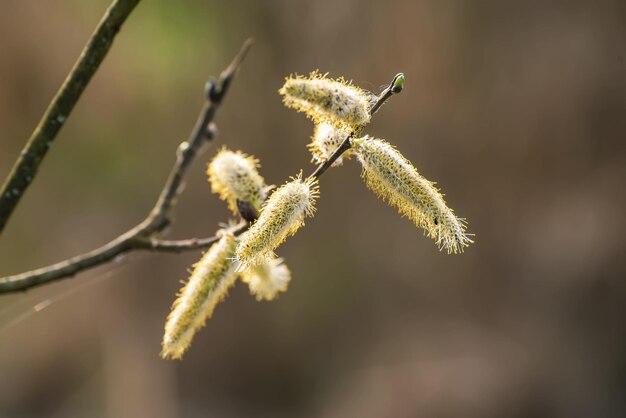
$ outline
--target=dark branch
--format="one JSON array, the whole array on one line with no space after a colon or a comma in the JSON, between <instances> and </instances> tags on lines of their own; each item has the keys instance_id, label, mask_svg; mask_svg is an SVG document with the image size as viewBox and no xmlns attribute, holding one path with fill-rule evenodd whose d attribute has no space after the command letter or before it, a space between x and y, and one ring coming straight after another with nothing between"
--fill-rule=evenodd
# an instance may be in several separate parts
<instances>
[{"instance_id":1,"label":"dark branch","mask_svg":"<svg viewBox=\"0 0 626 418\"><path fill-rule=\"evenodd\" d=\"M258 219L259 213L252 203L238 199L237 198L236 202L239 214L242 218L250 223L252 223Z\"/></svg>"},{"instance_id":2,"label":"dark branch","mask_svg":"<svg viewBox=\"0 0 626 418\"><path fill-rule=\"evenodd\" d=\"M194 238L182 240L163 240L154 238L148 239L139 239L135 241L133 248L142 249L158 252L164 252L179 253L187 251L208 248L221 238L217 235L206 238ZM249 229L250 223L243 221L233 227L225 229L234 235L237 236Z\"/></svg>"},{"instance_id":3,"label":"dark branch","mask_svg":"<svg viewBox=\"0 0 626 418\"><path fill-rule=\"evenodd\" d=\"M71 113L86 87L106 56L114 40L122 25L140 0L115 0L108 8L96 29L88 41L74 66L48 107L14 165L9 175L0 189L0 234L23 195L36 176L39 166L52 145L59 131Z\"/></svg>"},{"instance_id":4,"label":"dark branch","mask_svg":"<svg viewBox=\"0 0 626 418\"><path fill-rule=\"evenodd\" d=\"M206 94L206 100L188 140L182 143L179 147L177 155L177 160L159 197L157 202L144 226L145 233L149 234L161 229L170 222L168 218L172 208L175 204L176 198L180 192L183 179L188 169L205 140L210 140L215 136L216 130L211 124L232 80L235 76L243 59L244 59L252 45L252 40L248 39L244 43L240 51L229 65L221 74L217 81L209 81L205 90Z\"/></svg>"},{"instance_id":5,"label":"dark branch","mask_svg":"<svg viewBox=\"0 0 626 418\"><path fill-rule=\"evenodd\" d=\"M206 238L195 238L183 240L161 240L157 238L145 237L134 235L135 230L131 230L107 244L95 250L55 264L50 266L11 276L0 279L0 293L5 293L26 290L30 288L64 278L69 278L82 271L107 263L124 254L134 250L147 250L155 252L182 253L181 252L208 248L220 239L218 235ZM237 225L226 230L237 236L246 231L250 225L246 222L242 222Z\"/></svg>"},{"instance_id":6,"label":"dark branch","mask_svg":"<svg viewBox=\"0 0 626 418\"><path fill-rule=\"evenodd\" d=\"M393 95L401 92L403 88L404 78L403 74L399 72L392 80L379 96L376 102L370 110L370 115L372 115ZM318 179L342 154L351 148L350 140L356 132L351 132L328 159L321 163L309 177Z\"/></svg>"},{"instance_id":7,"label":"dark branch","mask_svg":"<svg viewBox=\"0 0 626 418\"><path fill-rule=\"evenodd\" d=\"M50 266L12 276L0 278L0 293L23 291L35 286L70 277L84 270L89 269L113 260L120 255L136 249L169 252L177 252L209 247L217 238L194 239L175 241L165 241L158 238L159 233L170 223L169 216L176 203L186 173L203 142L212 138L216 134L212 122L233 78L236 74L240 64L251 46L251 41L247 40L241 50L228 67L221 74L217 81L208 82L206 100L188 140L182 143L178 148L176 161L155 206L144 221L100 248ZM247 229L247 221L245 227L241 224L236 227L237 235Z\"/></svg>"}]
</instances>

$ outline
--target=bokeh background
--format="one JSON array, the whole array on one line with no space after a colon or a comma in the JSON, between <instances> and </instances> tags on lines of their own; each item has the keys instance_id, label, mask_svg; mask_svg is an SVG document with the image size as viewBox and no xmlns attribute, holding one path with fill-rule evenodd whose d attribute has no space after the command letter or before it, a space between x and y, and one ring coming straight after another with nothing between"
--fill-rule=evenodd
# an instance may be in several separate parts
<instances>
[{"instance_id":1,"label":"bokeh background","mask_svg":"<svg viewBox=\"0 0 626 418\"><path fill-rule=\"evenodd\" d=\"M366 131L393 142L429 179L437 181L455 212L467 219L477 242L462 255L447 255L363 186L355 160L323 176L317 215L279 250L294 274L289 290L273 303L257 303L240 282L196 339L182 362L162 361L158 356L164 320L188 267L200 257L197 251L180 255L136 253L72 279L0 299L0 417L622 417L626 415L626 270L624 236L626 165L626 9L624 1L575 2L449 1L184 1L142 2L128 20L106 60L65 125L38 176L0 238L0 274L12 274L51 263L97 247L139 222L149 211L172 164L176 147L190 130L202 102L204 81L221 71L249 35L257 40L218 116L219 139L195 161L169 237L208 236L229 216L225 206L210 191L203 171L221 143L259 157L268 183L281 184L290 176L313 170L305 145L313 129L308 119L283 107L277 91L286 75L319 69L377 92L399 71L406 73L406 90L386 104ZM3 0L0 16L0 177L5 175L108 4L105 0Z\"/></svg>"}]
</instances>

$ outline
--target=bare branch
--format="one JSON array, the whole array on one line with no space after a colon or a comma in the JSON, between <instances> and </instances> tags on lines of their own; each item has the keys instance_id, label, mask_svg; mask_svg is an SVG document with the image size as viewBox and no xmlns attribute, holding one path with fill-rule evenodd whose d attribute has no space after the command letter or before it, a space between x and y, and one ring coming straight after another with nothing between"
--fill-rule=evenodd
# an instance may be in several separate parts
<instances>
[{"instance_id":1,"label":"bare branch","mask_svg":"<svg viewBox=\"0 0 626 418\"><path fill-rule=\"evenodd\" d=\"M167 252L178 252L208 247L216 241L215 237L174 241L165 241L158 238L159 233L170 223L170 214L176 203L186 173L202 144L214 137L215 131L212 122L233 78L236 74L242 61L252 44L251 40L247 40L231 63L221 74L218 80L207 83L206 100L188 140L182 143L178 148L176 161L154 207L146 219L130 230L100 248L50 266L12 276L0 278L0 293L23 291L33 287L72 276L80 272L114 260L119 255L138 249ZM235 226L232 233L240 234L247 229L248 223Z\"/></svg>"},{"instance_id":2,"label":"bare branch","mask_svg":"<svg viewBox=\"0 0 626 418\"><path fill-rule=\"evenodd\" d=\"M221 74L217 81L208 81L205 91L207 98L188 140L180 144L177 155L177 160L159 197L155 206L150 215L146 220L144 227L147 234L163 229L170 222L168 217L181 190L182 181L191 163L205 140L210 140L215 136L216 130L211 124L232 80L235 76L243 59L244 59L253 43L251 39L247 39L244 43L239 52L228 66Z\"/></svg>"},{"instance_id":3,"label":"bare branch","mask_svg":"<svg viewBox=\"0 0 626 418\"><path fill-rule=\"evenodd\" d=\"M71 113L86 87L106 56L114 40L122 25L140 0L115 0L108 8L96 29L88 41L77 61L48 107L14 165L9 175L0 189L0 234L23 195L37 174L39 166L49 150L61 128Z\"/></svg>"},{"instance_id":4,"label":"bare branch","mask_svg":"<svg viewBox=\"0 0 626 418\"><path fill-rule=\"evenodd\" d=\"M69 278L82 271L96 267L102 264L109 263L125 253L135 250L147 250L155 252L177 253L208 248L221 238L217 235L206 238L194 238L183 240L164 240L136 235L136 228L105 245L92 251L49 266L0 279L0 293L7 293L17 291L23 291L29 288L65 278ZM248 222L243 221L233 227L225 229L237 236L246 231L249 226Z\"/></svg>"},{"instance_id":5,"label":"bare branch","mask_svg":"<svg viewBox=\"0 0 626 418\"><path fill-rule=\"evenodd\" d=\"M220 239L220 236L216 235L208 238L194 238L182 240L165 240L154 238L141 238L134 241L133 248L142 249L158 252L164 252L179 253L187 251L208 248ZM236 236L240 235L248 229L251 224L247 222L243 221L238 224L230 228L224 229Z\"/></svg>"}]
</instances>

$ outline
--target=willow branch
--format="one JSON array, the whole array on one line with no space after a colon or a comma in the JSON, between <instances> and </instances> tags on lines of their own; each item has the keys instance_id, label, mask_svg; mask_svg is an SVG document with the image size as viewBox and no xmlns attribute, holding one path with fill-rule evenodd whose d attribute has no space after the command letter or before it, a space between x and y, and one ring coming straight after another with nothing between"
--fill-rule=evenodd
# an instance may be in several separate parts
<instances>
[{"instance_id":1,"label":"willow branch","mask_svg":"<svg viewBox=\"0 0 626 418\"><path fill-rule=\"evenodd\" d=\"M192 250L205 249L211 246L219 240L220 236L216 234L214 236L206 238L195 238L180 240L164 240L156 238L138 238L133 244L135 249L143 249L156 252L160 252L179 253ZM248 221L242 220L240 223L230 228L224 229L236 236L238 236L247 231L250 225Z\"/></svg>"},{"instance_id":2,"label":"willow branch","mask_svg":"<svg viewBox=\"0 0 626 418\"><path fill-rule=\"evenodd\" d=\"M400 73L394 77L390 83L380 94L376 102L372 107L369 112L372 115L377 112L382 105L393 95L401 92L403 88L404 75ZM351 132L344 140L328 159L321 163L309 177L317 179L345 152L351 148L350 140L356 132Z\"/></svg>"},{"instance_id":3,"label":"willow branch","mask_svg":"<svg viewBox=\"0 0 626 418\"><path fill-rule=\"evenodd\" d=\"M152 212L146 220L145 229L148 234L162 228L169 223L168 217L176 201L176 198L180 192L183 179L196 154L206 139L210 140L214 137L216 132L211 123L226 93L242 62L252 45L252 40L248 39L244 43L240 51L229 65L221 74L218 81L208 81L205 91L207 97L196 123L188 140L179 146L176 163L172 170Z\"/></svg>"},{"instance_id":4,"label":"willow branch","mask_svg":"<svg viewBox=\"0 0 626 418\"><path fill-rule=\"evenodd\" d=\"M17 205L36 175L40 165L53 143L57 135L84 91L93 76L103 61L112 45L114 40L122 25L140 0L115 0L108 8L97 27L89 39L77 61L48 107L14 165L9 175L0 189L0 234Z\"/></svg>"},{"instance_id":5,"label":"willow branch","mask_svg":"<svg viewBox=\"0 0 626 418\"><path fill-rule=\"evenodd\" d=\"M146 219L133 228L101 247L89 252L46 267L11 276L0 278L0 293L23 291L33 287L70 277L80 272L111 261L117 257L130 251L137 249L167 252L179 252L207 247L216 241L216 237L175 241L164 241L159 238L159 234L171 222L170 216L180 193L185 175L203 143L215 136L216 131L212 122L219 107L228 89L251 45L251 40L247 40L238 54L217 80L208 82L206 89L206 99L196 123L187 141L183 142L178 148L176 161L154 207ZM247 229L248 221L235 227L233 233L239 234Z\"/></svg>"}]
</instances>

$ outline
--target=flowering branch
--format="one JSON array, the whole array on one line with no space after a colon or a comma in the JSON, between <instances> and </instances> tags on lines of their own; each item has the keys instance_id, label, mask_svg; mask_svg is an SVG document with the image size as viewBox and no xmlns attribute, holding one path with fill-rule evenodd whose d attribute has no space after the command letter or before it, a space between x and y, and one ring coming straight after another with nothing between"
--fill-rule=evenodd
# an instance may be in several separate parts
<instances>
[{"instance_id":1,"label":"flowering branch","mask_svg":"<svg viewBox=\"0 0 626 418\"><path fill-rule=\"evenodd\" d=\"M36 175L39 167L65 121L69 116L91 79L103 61L112 45L114 39L122 25L140 0L115 0L106 11L98 26L88 41L75 65L51 102L21 153L12 170L0 189L0 234L17 205Z\"/></svg>"},{"instance_id":2,"label":"flowering branch","mask_svg":"<svg viewBox=\"0 0 626 418\"><path fill-rule=\"evenodd\" d=\"M314 216L316 200L319 196L319 178L328 168L343 163L342 154L348 151L356 155L363 168L361 175L367 187L426 232L440 248L456 254L473 242L466 230L465 220L456 216L434 184L420 175L415 167L392 145L384 140L365 136L353 139L370 121L373 114L393 95L402 91L404 84L403 73L397 74L386 89L378 96L359 88L343 78L333 79L314 70L308 77L298 75L288 77L280 91L285 105L305 114L315 123L312 140L308 147L319 167L305 180L299 173L268 196L268 188L257 170L259 163L257 159L240 151L235 152L224 148L212 159L207 172L212 191L228 204L232 212L237 210L249 225L238 239L231 231L220 231L215 243L194 266L191 275L177 295L165 324L161 355L162 359L180 359L189 347L195 334L213 314L216 305L224 299L239 276L258 300L272 300L287 289L292 274L274 252L287 238L304 226L304 219Z\"/></svg>"},{"instance_id":3,"label":"flowering branch","mask_svg":"<svg viewBox=\"0 0 626 418\"><path fill-rule=\"evenodd\" d=\"M205 90L206 100L188 140L179 145L175 163L154 207L146 219L136 226L98 249L46 267L11 276L0 278L0 293L23 291L35 286L70 277L80 272L114 260L117 256L139 249L162 252L179 252L209 247L220 238L214 237L200 239L196 238L177 241L160 240L159 234L171 223L171 213L176 204L177 198L181 191L184 178L199 149L205 141L210 141L216 136L216 130L212 122L219 107L229 87L252 44L251 40L247 40L231 63L221 74L218 80L208 82ZM248 222L243 222L229 229L235 236L247 230Z\"/></svg>"}]
</instances>

